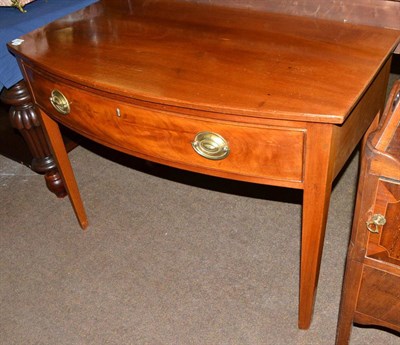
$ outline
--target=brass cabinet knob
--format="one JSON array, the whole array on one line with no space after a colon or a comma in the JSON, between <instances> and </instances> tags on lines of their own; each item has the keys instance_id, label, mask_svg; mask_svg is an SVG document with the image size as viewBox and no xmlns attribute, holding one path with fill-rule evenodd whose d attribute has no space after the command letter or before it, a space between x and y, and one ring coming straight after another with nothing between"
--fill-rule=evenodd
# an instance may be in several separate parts
<instances>
[{"instance_id":1,"label":"brass cabinet knob","mask_svg":"<svg viewBox=\"0 0 400 345\"><path fill-rule=\"evenodd\" d=\"M70 104L65 96L59 90L55 89L51 91L51 94L50 101L53 107L60 113L64 115L66 115L70 113Z\"/></svg>"},{"instance_id":2,"label":"brass cabinet knob","mask_svg":"<svg viewBox=\"0 0 400 345\"><path fill-rule=\"evenodd\" d=\"M379 233L379 227L381 227L386 224L386 219L383 215L379 214L374 214L369 221L366 222L367 228L370 232L375 233Z\"/></svg>"},{"instance_id":3,"label":"brass cabinet knob","mask_svg":"<svg viewBox=\"0 0 400 345\"><path fill-rule=\"evenodd\" d=\"M227 141L220 135L216 133L210 132L201 132L196 135L192 144L193 149L200 155L208 159L215 160L219 160L223 159L227 157L230 151Z\"/></svg>"}]
</instances>

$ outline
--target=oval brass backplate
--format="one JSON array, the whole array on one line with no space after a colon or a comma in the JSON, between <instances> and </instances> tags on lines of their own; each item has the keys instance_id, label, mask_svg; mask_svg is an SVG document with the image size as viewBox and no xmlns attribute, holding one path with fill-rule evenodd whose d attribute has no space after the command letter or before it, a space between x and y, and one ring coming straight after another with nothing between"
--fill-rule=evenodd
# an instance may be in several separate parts
<instances>
[{"instance_id":1,"label":"oval brass backplate","mask_svg":"<svg viewBox=\"0 0 400 345\"><path fill-rule=\"evenodd\" d=\"M225 158L229 155L230 149L226 140L220 135L216 133L210 132L201 132L196 135L192 144L193 149L201 156L211 160L220 160Z\"/></svg>"},{"instance_id":2,"label":"oval brass backplate","mask_svg":"<svg viewBox=\"0 0 400 345\"><path fill-rule=\"evenodd\" d=\"M69 103L67 98L63 95L61 91L54 89L51 93L50 101L53 107L60 113L64 115L66 115L70 113L70 103Z\"/></svg>"}]
</instances>

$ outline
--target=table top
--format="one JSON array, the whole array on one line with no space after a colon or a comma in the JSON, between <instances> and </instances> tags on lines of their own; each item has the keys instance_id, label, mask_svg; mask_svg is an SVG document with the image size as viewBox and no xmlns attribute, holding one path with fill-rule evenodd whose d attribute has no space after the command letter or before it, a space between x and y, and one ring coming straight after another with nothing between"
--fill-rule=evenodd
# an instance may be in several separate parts
<instances>
[{"instance_id":1,"label":"table top","mask_svg":"<svg viewBox=\"0 0 400 345\"><path fill-rule=\"evenodd\" d=\"M24 41L20 46L8 46L31 64L83 85L136 100L223 114L285 120L307 121L342 124L399 42L400 31L333 21L267 12L233 8L183 1L169 1L163 0L143 1L102 0L98 3L23 36Z\"/></svg>"},{"instance_id":2,"label":"table top","mask_svg":"<svg viewBox=\"0 0 400 345\"><path fill-rule=\"evenodd\" d=\"M364 24L373 26L400 29L400 0L343 0L339 1L333 0L270 0L266 1L254 0L191 0L189 1L200 3L205 3L224 6L228 4L232 7L265 11L310 17L317 18L321 18L357 24Z\"/></svg>"},{"instance_id":3,"label":"table top","mask_svg":"<svg viewBox=\"0 0 400 345\"><path fill-rule=\"evenodd\" d=\"M6 43L18 37L68 14L78 10L98 0L37 0L25 6L26 13L22 13L17 9L13 7L0 7L0 91L3 86L7 88L11 87L23 78L15 58L8 52Z\"/></svg>"}]
</instances>

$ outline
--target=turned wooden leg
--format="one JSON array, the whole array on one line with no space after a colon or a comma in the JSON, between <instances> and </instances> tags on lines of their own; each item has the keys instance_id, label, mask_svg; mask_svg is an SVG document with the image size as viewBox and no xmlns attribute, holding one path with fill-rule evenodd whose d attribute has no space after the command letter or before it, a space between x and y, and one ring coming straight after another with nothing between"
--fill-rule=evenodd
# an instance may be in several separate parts
<instances>
[{"instance_id":1,"label":"turned wooden leg","mask_svg":"<svg viewBox=\"0 0 400 345\"><path fill-rule=\"evenodd\" d=\"M329 205L332 185L333 173L332 127L328 125L312 125L307 133L306 162L303 200L302 223L301 254L300 283L299 310L299 316L298 325L300 329L308 329L311 323L318 281Z\"/></svg>"},{"instance_id":2,"label":"turned wooden leg","mask_svg":"<svg viewBox=\"0 0 400 345\"><path fill-rule=\"evenodd\" d=\"M58 197L65 197L67 194L63 183L52 156L46 140L30 95L23 80L9 89L4 88L0 96L1 101L11 106L10 111L10 117L11 125L20 132L26 143L33 157L31 165L31 169L37 173L44 174L47 187L52 192Z\"/></svg>"}]
</instances>

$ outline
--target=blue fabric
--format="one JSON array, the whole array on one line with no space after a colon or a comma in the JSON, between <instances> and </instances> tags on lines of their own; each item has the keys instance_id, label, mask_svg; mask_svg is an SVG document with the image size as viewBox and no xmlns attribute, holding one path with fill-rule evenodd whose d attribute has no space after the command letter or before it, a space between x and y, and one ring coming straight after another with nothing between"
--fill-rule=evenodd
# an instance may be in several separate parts
<instances>
[{"instance_id":1,"label":"blue fabric","mask_svg":"<svg viewBox=\"0 0 400 345\"><path fill-rule=\"evenodd\" d=\"M27 13L21 13L18 9L11 7L0 7L0 91L4 85L7 89L11 87L23 78L15 58L8 50L6 44L14 39L75 11L79 10L99 0L37 0L25 6Z\"/></svg>"}]
</instances>

